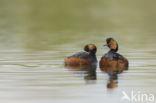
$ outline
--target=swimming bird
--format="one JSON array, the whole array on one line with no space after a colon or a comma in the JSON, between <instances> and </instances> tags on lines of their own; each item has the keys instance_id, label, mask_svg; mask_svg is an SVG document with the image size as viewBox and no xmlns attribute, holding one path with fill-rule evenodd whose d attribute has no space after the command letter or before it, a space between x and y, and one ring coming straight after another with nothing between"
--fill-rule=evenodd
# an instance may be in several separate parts
<instances>
[{"instance_id":1,"label":"swimming bird","mask_svg":"<svg viewBox=\"0 0 156 103\"><path fill-rule=\"evenodd\" d=\"M66 58L64 62L66 66L67 65L88 65L97 64L96 52L97 50L96 46L93 44L89 44L84 47L84 51L80 52L77 53L70 56Z\"/></svg>"},{"instance_id":2,"label":"swimming bird","mask_svg":"<svg viewBox=\"0 0 156 103\"><path fill-rule=\"evenodd\" d=\"M117 52L119 48L117 41L112 38L107 38L106 41L106 45L103 45L108 47L111 49L107 52L109 53L107 53L102 56L100 61L99 64L101 70L104 71L111 72L109 71L113 72L111 71L116 72L123 72L121 71L126 70L128 69L128 65L129 65L128 61L125 57L118 53Z\"/></svg>"}]
</instances>

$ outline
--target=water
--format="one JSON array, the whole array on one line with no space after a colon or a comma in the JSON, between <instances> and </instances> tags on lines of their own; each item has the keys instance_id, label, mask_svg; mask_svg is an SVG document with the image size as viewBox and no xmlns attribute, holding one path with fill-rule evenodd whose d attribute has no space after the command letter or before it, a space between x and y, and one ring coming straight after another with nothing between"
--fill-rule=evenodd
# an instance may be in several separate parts
<instances>
[{"instance_id":1,"label":"water","mask_svg":"<svg viewBox=\"0 0 156 103\"><path fill-rule=\"evenodd\" d=\"M156 29L155 31L156 24L155 1L138 0L136 1L125 1L121 0L117 1L109 0L98 0L94 1L90 0L40 0L36 1L28 0L0 0L0 76L0 102L3 103L78 103L100 103L107 102L112 103L119 102L130 103L127 100L121 101L122 95L123 97L122 90L129 94L133 91L135 92L148 93L152 94L156 96L156 50ZM112 89L106 87L110 80L109 74L103 72L97 67L92 80L86 79L89 75L87 71L75 71L65 68L63 64L64 58L76 52L81 51L86 44L93 43L98 47L97 57L100 61L101 56L108 51L108 48L101 46L104 44L107 37L113 37L118 41L119 47L119 52L129 60L129 69L118 75L117 83L117 87Z\"/></svg>"}]
</instances>

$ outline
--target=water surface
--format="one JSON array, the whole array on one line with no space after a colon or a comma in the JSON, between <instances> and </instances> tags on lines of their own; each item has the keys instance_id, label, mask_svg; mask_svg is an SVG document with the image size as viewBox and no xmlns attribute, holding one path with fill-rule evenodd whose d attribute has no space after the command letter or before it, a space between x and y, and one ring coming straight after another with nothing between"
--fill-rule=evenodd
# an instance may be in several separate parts
<instances>
[{"instance_id":1,"label":"water surface","mask_svg":"<svg viewBox=\"0 0 156 103\"><path fill-rule=\"evenodd\" d=\"M5 103L74 103L100 103L107 102L111 103L120 102L123 95L121 91L125 91L129 95L132 90L136 92L140 91L144 93L150 93L156 95L156 47L156 31L155 29L156 25L155 0L148 1L144 0L130 1L118 0L120 1L106 0L58 0L40 0L36 1L28 0L0 0L0 76L0 102ZM83 50L84 44L93 43L98 47L97 56L98 60L100 60L101 56L108 51L108 48L103 46L107 37L112 37L116 39L119 45L119 52L129 60L129 70L118 75L117 83L117 87L112 89L107 88L107 83L110 82L110 78L108 74L103 72L97 66L96 71L96 79L91 82L85 79L88 73L84 71L75 71L65 68L63 64L64 58L76 52ZM124 103L129 102L125 99Z\"/></svg>"}]
</instances>

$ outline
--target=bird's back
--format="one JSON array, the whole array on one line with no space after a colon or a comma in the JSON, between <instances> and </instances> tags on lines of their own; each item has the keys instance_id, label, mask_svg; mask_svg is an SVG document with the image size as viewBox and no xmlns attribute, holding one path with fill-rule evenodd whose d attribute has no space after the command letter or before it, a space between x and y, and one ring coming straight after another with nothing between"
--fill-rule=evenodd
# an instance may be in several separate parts
<instances>
[{"instance_id":1,"label":"bird's back","mask_svg":"<svg viewBox=\"0 0 156 103\"><path fill-rule=\"evenodd\" d=\"M87 52L79 52L75 54L66 58L65 61L65 65L88 65L94 62L96 63L97 62L96 57L96 56L91 55Z\"/></svg>"},{"instance_id":2,"label":"bird's back","mask_svg":"<svg viewBox=\"0 0 156 103\"><path fill-rule=\"evenodd\" d=\"M84 51L80 52L79 52L68 57L66 58L75 58L88 59L89 57L89 53L87 52L82 52Z\"/></svg>"}]
</instances>

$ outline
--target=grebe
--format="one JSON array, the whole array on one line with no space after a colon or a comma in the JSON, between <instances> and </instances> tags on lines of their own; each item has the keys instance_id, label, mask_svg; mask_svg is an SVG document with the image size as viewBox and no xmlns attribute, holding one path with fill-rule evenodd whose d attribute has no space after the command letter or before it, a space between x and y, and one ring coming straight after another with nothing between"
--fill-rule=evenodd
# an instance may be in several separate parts
<instances>
[{"instance_id":1,"label":"grebe","mask_svg":"<svg viewBox=\"0 0 156 103\"><path fill-rule=\"evenodd\" d=\"M66 58L64 63L66 64L64 65L86 65L97 64L96 52L97 50L96 46L93 44L89 44L84 47L84 51L83 52L79 52L73 55Z\"/></svg>"},{"instance_id":2,"label":"grebe","mask_svg":"<svg viewBox=\"0 0 156 103\"><path fill-rule=\"evenodd\" d=\"M119 71L127 70L128 68L128 61L125 57L118 53L117 54L118 48L118 43L112 38L107 38L106 41L107 44L103 46L108 46L110 49L110 51L102 56L100 61L99 64L101 70L106 71L112 71L117 72L115 71L121 72Z\"/></svg>"}]
</instances>

